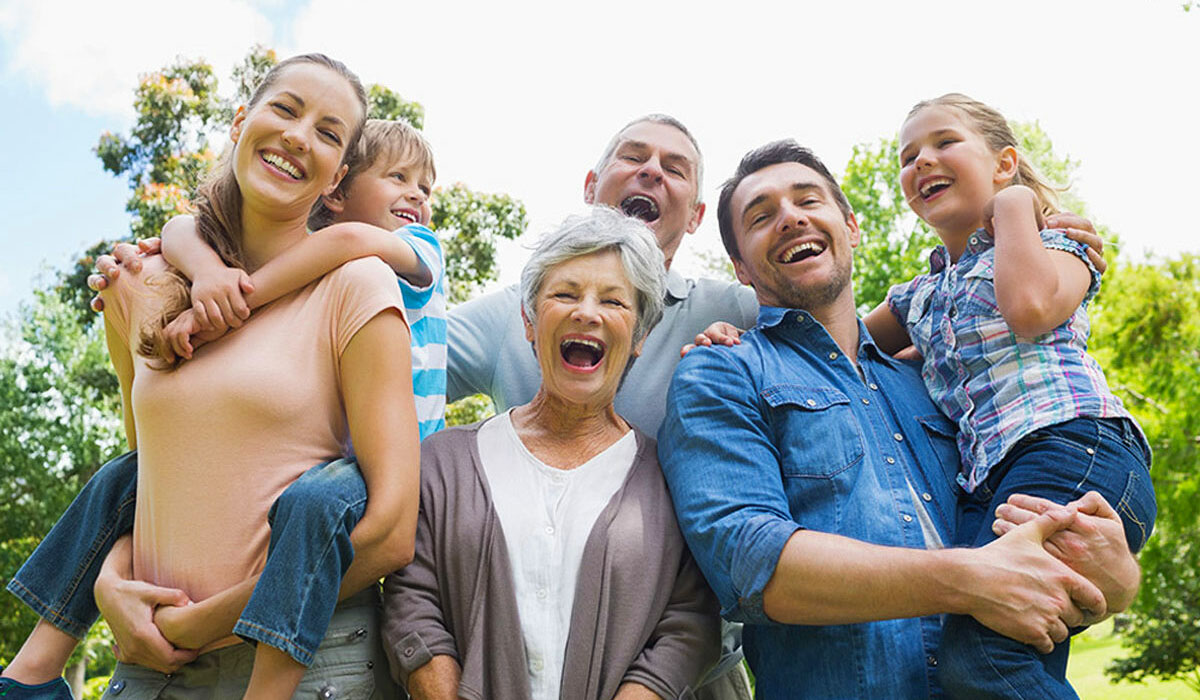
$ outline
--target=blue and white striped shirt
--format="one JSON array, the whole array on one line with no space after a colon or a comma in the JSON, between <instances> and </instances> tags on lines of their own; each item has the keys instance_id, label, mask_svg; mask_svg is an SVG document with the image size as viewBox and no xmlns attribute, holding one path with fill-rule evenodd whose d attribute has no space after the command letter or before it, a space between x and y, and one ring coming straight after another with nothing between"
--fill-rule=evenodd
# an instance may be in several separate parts
<instances>
[{"instance_id":1,"label":"blue and white striped shirt","mask_svg":"<svg viewBox=\"0 0 1200 700\"><path fill-rule=\"evenodd\" d=\"M430 272L432 283L423 287L415 287L401 277L399 281L406 313L410 324L412 340L412 363L414 396L421 440L444 427L447 349L445 271L444 255L436 235L427 227L417 224L411 224L398 229L395 233L411 246L415 254Z\"/></svg>"}]
</instances>

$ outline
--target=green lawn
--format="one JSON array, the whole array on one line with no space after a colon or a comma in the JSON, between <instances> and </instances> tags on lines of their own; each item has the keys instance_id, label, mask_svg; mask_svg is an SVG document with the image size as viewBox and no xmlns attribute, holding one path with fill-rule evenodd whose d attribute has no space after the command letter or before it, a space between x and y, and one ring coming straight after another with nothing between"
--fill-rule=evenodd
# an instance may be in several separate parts
<instances>
[{"instance_id":1,"label":"green lawn","mask_svg":"<svg viewBox=\"0 0 1200 700\"><path fill-rule=\"evenodd\" d=\"M1092 628L1074 638L1068 669L1068 678L1082 700L1200 700L1200 696L1180 681L1112 684L1103 669L1111 659L1121 655L1120 640L1111 634L1111 620Z\"/></svg>"}]
</instances>

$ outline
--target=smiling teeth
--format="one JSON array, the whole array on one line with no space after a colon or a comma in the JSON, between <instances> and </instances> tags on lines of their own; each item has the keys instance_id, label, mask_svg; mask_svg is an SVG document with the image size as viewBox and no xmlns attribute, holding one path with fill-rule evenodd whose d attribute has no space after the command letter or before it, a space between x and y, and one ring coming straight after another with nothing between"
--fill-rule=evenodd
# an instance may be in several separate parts
<instances>
[{"instance_id":1,"label":"smiling teeth","mask_svg":"<svg viewBox=\"0 0 1200 700\"><path fill-rule=\"evenodd\" d=\"M920 187L920 192L923 197L929 197L934 187L942 185L946 185L947 186L951 184L951 180L943 177L939 177L926 182Z\"/></svg>"},{"instance_id":2,"label":"smiling teeth","mask_svg":"<svg viewBox=\"0 0 1200 700\"><path fill-rule=\"evenodd\" d=\"M570 338L562 342L564 346L569 343L579 344L596 350L597 351L602 352L603 348L599 342L593 340L577 338Z\"/></svg>"},{"instance_id":3,"label":"smiling teeth","mask_svg":"<svg viewBox=\"0 0 1200 700\"><path fill-rule=\"evenodd\" d=\"M819 254L824 251L825 246L817 242L807 241L796 245L786 250L780 258L782 262L789 263L796 259L800 254L811 251L814 255Z\"/></svg>"},{"instance_id":4,"label":"smiling teeth","mask_svg":"<svg viewBox=\"0 0 1200 700\"><path fill-rule=\"evenodd\" d=\"M262 158L265 162L269 163L288 174L295 179L303 179L300 171L293 165L285 159L278 155L273 153L263 153Z\"/></svg>"},{"instance_id":5,"label":"smiling teeth","mask_svg":"<svg viewBox=\"0 0 1200 700\"><path fill-rule=\"evenodd\" d=\"M392 212L394 216L407 220L411 223L417 223L417 219L415 215L405 211Z\"/></svg>"}]
</instances>

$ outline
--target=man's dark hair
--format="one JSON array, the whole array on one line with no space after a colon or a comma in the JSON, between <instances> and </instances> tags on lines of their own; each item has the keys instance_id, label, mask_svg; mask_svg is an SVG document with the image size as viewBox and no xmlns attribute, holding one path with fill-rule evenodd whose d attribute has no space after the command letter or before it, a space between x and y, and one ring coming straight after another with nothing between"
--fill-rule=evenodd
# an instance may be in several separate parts
<instances>
[{"instance_id":1,"label":"man's dark hair","mask_svg":"<svg viewBox=\"0 0 1200 700\"><path fill-rule=\"evenodd\" d=\"M722 186L719 198L717 214L721 239L728 254L732 260L741 260L733 228L733 214L730 210L732 197L738 186L748 176L764 168L781 163L795 162L813 169L827 182L844 216L848 218L852 213L849 202L833 176L820 159L808 148L802 146L792 139L785 139L766 144L747 153L740 162L734 174Z\"/></svg>"}]
</instances>

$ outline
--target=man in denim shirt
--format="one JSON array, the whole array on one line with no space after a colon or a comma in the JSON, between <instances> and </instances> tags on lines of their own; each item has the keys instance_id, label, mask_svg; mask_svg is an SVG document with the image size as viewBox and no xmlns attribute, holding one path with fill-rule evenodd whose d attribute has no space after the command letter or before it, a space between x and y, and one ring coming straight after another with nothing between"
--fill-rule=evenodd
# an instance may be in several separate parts
<instances>
[{"instance_id":1,"label":"man in denim shirt","mask_svg":"<svg viewBox=\"0 0 1200 700\"><path fill-rule=\"evenodd\" d=\"M684 535L720 600L726 618L745 622L743 643L761 697L896 698L941 697L936 678L941 612L969 614L998 631L1047 651L1074 626L1137 586L1136 564L1122 547L1119 520L1050 508L982 549L941 549L953 540L958 463L952 426L929 400L917 370L880 352L857 317L851 283L852 251L860 239L856 219L828 170L810 151L786 140L750 152L722 190L718 210L721 233L739 279L755 288L760 305L758 324L733 348L697 348L682 361L671 384L667 416L659 433L659 453ZM1076 536L1087 526L1102 534L1082 548L1090 553L1065 563L1047 553L1043 540Z\"/></svg>"}]
</instances>

